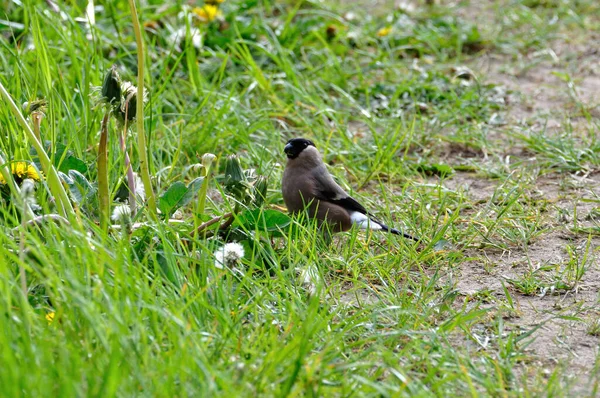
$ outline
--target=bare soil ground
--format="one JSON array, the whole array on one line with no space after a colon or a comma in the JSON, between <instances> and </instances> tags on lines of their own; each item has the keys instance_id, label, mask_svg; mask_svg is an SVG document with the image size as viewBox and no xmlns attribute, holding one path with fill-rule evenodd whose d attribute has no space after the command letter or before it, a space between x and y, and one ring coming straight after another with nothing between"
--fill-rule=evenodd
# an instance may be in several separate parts
<instances>
[{"instance_id":1,"label":"bare soil ground","mask_svg":"<svg viewBox=\"0 0 600 398\"><path fill-rule=\"evenodd\" d=\"M573 391L588 395L595 395L590 384L591 372L598 372L599 336L593 329L600 316L600 267L594 256L600 249L600 236L577 233L572 226L598 227L594 211L598 204L586 201L600 196L600 174L594 172L583 175L558 173L535 178L530 192L550 203L544 215L544 231L526 246L501 250L491 247L471 248L464 257L473 258L448 274L459 293L456 304L461 305L471 297L484 294L490 296L489 309L497 309L500 301L506 300L505 286L514 300L514 310L507 316L504 311L506 330L534 330L526 350L530 358L522 362L522 372L526 377L529 369L543 367L549 377L558 366L572 378ZM600 117L600 52L596 44L600 42L600 34L591 32L585 37L570 37L568 32L564 32L546 51L514 56L492 51L469 62L468 66L482 82L496 84L507 89L509 106L505 116L506 124L492 130L489 135L495 143L505 143L504 154L526 159L528 154L521 148L512 146L506 133L508 129L525 127L527 132L564 133L567 125L574 136L591 134L589 121L583 116L582 107L594 118ZM588 243L591 256L585 266L585 274L573 289L552 289L525 295L506 281L522 279L543 267L552 267L560 273L573 258L573 250L583 254ZM476 209L489 201L501 181L488 179L472 173L457 173L442 183L447 189L464 190ZM471 1L467 7L460 9L461 16L477 24L493 22L498 16L494 14L493 6L504 2L500 1ZM460 163L463 159L487 154L472 154L463 148L448 148L446 159L450 164ZM476 350L503 336L487 336L483 327L480 337L465 343ZM347 297L349 305L358 305L360 300L373 300L371 292L358 299L354 293ZM397 6L401 2L379 1L379 7ZM442 1L450 5L456 2Z\"/></svg>"},{"instance_id":2,"label":"bare soil ground","mask_svg":"<svg viewBox=\"0 0 600 398\"><path fill-rule=\"evenodd\" d=\"M587 38L575 40L565 33L547 52L524 55L522 59L491 53L470 66L485 82L498 84L507 88L511 98L507 119L510 126L527 125L531 132L545 128L546 133L565 131L565 124L570 124L573 134L587 135L588 123L579 108L584 106L592 117L600 117L600 51L589 43L598 43L598 35L591 32ZM498 297L505 297L502 282L508 279L517 279L537 268L549 265L561 267L570 260L567 244L584 251L588 238L586 234L573 233L574 217L580 226L598 226L593 216L594 203L584 201L600 195L600 177L597 173L583 176L560 174L538 178L535 182L535 190L553 205L546 215L547 230L526 247L504 251L482 248L468 254L480 260L463 264L456 279L456 287L465 297L487 291ZM598 356L599 338L590 330L600 312L600 269L597 261L591 261L583 277L575 289L527 295L508 287L516 303L517 312L505 322L508 328L525 330L540 326L532 335L533 339L527 350L533 361L528 366L541 366L547 368L549 376L555 366L566 368L575 381L575 391L591 394L589 383L591 372L599 372L595 361ZM491 198L494 184L488 180L483 181L471 175L458 174L446 184L453 189L468 185L470 196L475 202ZM482 2L472 2L463 15L479 21L492 18L489 8L482 6ZM600 238L594 235L591 239L591 252L596 253L600 247ZM571 82L562 79L567 73Z\"/></svg>"}]
</instances>

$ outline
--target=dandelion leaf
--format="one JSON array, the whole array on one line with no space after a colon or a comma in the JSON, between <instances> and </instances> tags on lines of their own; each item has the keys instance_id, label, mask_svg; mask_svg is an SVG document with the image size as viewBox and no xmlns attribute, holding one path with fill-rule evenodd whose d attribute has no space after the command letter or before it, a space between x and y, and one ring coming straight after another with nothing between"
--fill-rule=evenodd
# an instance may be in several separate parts
<instances>
[{"instance_id":1,"label":"dandelion leaf","mask_svg":"<svg viewBox=\"0 0 600 398\"><path fill-rule=\"evenodd\" d=\"M171 216L177 209L190 203L194 196L200 188L204 177L199 177L195 179L187 186L183 183L178 181L172 184L159 198L158 206L161 212L167 217Z\"/></svg>"}]
</instances>

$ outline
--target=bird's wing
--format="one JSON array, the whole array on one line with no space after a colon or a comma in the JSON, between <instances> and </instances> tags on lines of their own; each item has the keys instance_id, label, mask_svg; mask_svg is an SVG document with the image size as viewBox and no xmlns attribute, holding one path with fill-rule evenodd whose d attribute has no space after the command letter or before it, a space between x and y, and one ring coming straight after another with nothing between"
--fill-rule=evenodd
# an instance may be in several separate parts
<instances>
[{"instance_id":1,"label":"bird's wing","mask_svg":"<svg viewBox=\"0 0 600 398\"><path fill-rule=\"evenodd\" d=\"M380 229L390 233L403 236L418 242L418 239L410 235L396 229L389 227L380 221L367 211L364 206L346 193L333 179L324 166L312 172L313 192L314 198L323 201L338 205L347 210L350 215L352 223L357 225L361 228L372 229L376 230Z\"/></svg>"},{"instance_id":2,"label":"bird's wing","mask_svg":"<svg viewBox=\"0 0 600 398\"><path fill-rule=\"evenodd\" d=\"M357 201L346 193L333 179L324 166L314 171L313 176L315 183L315 190L314 194L317 199L339 205L350 212L356 211L364 214L368 214L366 209Z\"/></svg>"},{"instance_id":3,"label":"bird's wing","mask_svg":"<svg viewBox=\"0 0 600 398\"><path fill-rule=\"evenodd\" d=\"M343 197L341 197L334 192L330 191L320 191L318 197L320 200L324 200L331 203L336 204L351 212L355 211L364 214L368 214L366 209L358 202L353 198L347 195Z\"/></svg>"}]
</instances>

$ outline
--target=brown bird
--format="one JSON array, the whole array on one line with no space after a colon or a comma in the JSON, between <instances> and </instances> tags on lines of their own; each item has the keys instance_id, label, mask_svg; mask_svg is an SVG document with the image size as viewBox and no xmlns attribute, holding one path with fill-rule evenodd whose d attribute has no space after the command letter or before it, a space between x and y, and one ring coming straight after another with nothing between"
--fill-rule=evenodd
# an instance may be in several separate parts
<instances>
[{"instance_id":1,"label":"brown bird","mask_svg":"<svg viewBox=\"0 0 600 398\"><path fill-rule=\"evenodd\" d=\"M321 155L312 141L302 138L294 138L287 142L284 149L288 159L282 178L282 195L289 212L297 213L307 209L309 216L318 220L321 225L325 221L332 232L348 231L354 224L363 229L380 230L405 237L416 241L416 238L401 231L387 226L373 217L362 205L344 191L333 179L322 160Z\"/></svg>"}]
</instances>

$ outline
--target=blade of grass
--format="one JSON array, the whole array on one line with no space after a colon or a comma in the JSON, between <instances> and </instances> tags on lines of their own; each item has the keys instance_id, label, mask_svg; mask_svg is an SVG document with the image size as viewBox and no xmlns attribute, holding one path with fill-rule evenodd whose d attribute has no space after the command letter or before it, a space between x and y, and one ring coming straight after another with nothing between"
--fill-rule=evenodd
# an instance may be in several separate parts
<instances>
[{"instance_id":1,"label":"blade of grass","mask_svg":"<svg viewBox=\"0 0 600 398\"><path fill-rule=\"evenodd\" d=\"M149 171L149 161L144 128L144 74L145 70L144 63L144 44L136 7L135 0L129 0L130 9L137 46L138 75L137 78L137 108L136 112L137 124L137 131L138 149L140 168L140 172L144 187L148 204L149 213L152 220L158 221L156 201L152 186L152 182Z\"/></svg>"}]
</instances>

